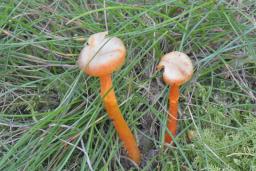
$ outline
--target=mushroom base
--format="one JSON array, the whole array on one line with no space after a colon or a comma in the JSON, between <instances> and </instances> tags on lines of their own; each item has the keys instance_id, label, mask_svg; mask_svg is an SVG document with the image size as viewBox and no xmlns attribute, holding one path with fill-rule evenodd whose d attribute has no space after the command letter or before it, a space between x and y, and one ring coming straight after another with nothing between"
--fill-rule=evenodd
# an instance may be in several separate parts
<instances>
[{"instance_id":1,"label":"mushroom base","mask_svg":"<svg viewBox=\"0 0 256 171\"><path fill-rule=\"evenodd\" d=\"M114 91L112 85L112 80L111 75L100 76L101 90L101 95L103 99L104 105L105 108L109 116L112 121L117 132L127 151L129 156L132 160L138 164L140 163L140 152L136 142L135 138L132 133L122 115L118 105Z\"/></svg>"},{"instance_id":2,"label":"mushroom base","mask_svg":"<svg viewBox=\"0 0 256 171\"><path fill-rule=\"evenodd\" d=\"M174 84L175 85L172 85L170 90L169 97L169 111L167 125L168 130L167 131L165 134L165 143L172 143L172 137L176 136L177 127L178 121L178 108L179 90L179 86ZM172 136L170 135L171 133L172 135Z\"/></svg>"}]
</instances>

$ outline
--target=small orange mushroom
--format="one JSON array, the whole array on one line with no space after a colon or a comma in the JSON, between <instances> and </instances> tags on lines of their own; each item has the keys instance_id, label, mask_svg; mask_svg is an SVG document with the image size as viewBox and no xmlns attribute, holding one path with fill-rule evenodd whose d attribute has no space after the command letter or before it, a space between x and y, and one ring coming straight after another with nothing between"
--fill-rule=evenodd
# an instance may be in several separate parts
<instances>
[{"instance_id":1,"label":"small orange mushroom","mask_svg":"<svg viewBox=\"0 0 256 171\"><path fill-rule=\"evenodd\" d=\"M92 35L89 37L88 42L82 50L79 57L78 62L80 69L84 71L88 75L99 77L101 86L101 95L106 110L109 116L112 121L117 132L121 140L122 140L130 158L138 164L140 163L140 152L136 142L135 138L132 133L122 115L118 105L114 91L112 85L112 80L111 76L112 72L117 70L124 64L125 60L126 53L126 49L123 43L119 38L115 37L106 37L108 33L106 32L101 32Z\"/></svg>"},{"instance_id":2,"label":"small orange mushroom","mask_svg":"<svg viewBox=\"0 0 256 171\"><path fill-rule=\"evenodd\" d=\"M192 77L193 71L193 66L191 61L189 57L185 54L181 52L175 51L167 54L162 57L160 62L157 68L159 70L163 68L164 70L163 75L163 79L166 84L170 86L169 101L169 112L167 126L169 131L171 132L172 136L176 136L177 125L178 113L178 107L179 91L179 87L186 82ZM172 138L169 133L168 130L165 134L165 143L170 143L172 142Z\"/></svg>"}]
</instances>

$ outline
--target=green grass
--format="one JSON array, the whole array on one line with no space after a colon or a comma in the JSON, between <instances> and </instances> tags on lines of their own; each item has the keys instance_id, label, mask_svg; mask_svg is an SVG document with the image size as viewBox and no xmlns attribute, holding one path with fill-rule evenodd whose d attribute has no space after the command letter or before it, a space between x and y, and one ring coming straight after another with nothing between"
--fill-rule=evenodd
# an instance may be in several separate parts
<instances>
[{"instance_id":1,"label":"green grass","mask_svg":"<svg viewBox=\"0 0 256 171\"><path fill-rule=\"evenodd\" d=\"M104 1L60 0L51 1L47 0L2 0L0 4L0 170L138 170L129 161L120 141L103 107L99 92L99 80L88 76L79 71L76 61L80 51L90 35L108 29L110 35L119 37L124 41L128 52L125 65L117 72L113 73L113 83L122 112L137 139L143 154L143 161L139 170L185 171L190 170L256 170L256 44L256 10L254 1L202 1L173 0L161 1L106 1L104 9ZM162 83L161 72L156 72L155 67L162 55L173 50L183 51L191 57L195 66L195 71L192 80L181 88L179 132L175 140L176 146L163 147L163 137L165 129L168 94L168 87ZM192 139L187 138L193 132Z\"/></svg>"}]
</instances>

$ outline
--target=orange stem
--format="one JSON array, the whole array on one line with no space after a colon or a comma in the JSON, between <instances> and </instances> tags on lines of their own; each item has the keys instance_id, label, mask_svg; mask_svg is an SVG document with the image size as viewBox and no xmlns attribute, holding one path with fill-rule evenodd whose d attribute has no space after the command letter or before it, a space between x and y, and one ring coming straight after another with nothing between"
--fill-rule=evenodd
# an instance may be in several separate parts
<instances>
[{"instance_id":1,"label":"orange stem","mask_svg":"<svg viewBox=\"0 0 256 171\"><path fill-rule=\"evenodd\" d=\"M177 125L178 121L178 108L179 90L179 86L174 84L174 85L171 86L171 88L169 96L169 113L167 125L168 129L171 132L169 133L168 130L165 134L165 143L171 143L172 141L172 136L171 138L170 133L171 133L173 137L176 136Z\"/></svg>"},{"instance_id":2,"label":"orange stem","mask_svg":"<svg viewBox=\"0 0 256 171\"><path fill-rule=\"evenodd\" d=\"M127 151L130 158L138 164L140 163L140 152L136 142L135 138L132 133L122 115L118 105L114 91L112 85L112 79L110 74L108 75L102 76L100 77L101 89L101 95L103 99L104 105L105 108L109 116L112 121L117 132Z\"/></svg>"}]
</instances>

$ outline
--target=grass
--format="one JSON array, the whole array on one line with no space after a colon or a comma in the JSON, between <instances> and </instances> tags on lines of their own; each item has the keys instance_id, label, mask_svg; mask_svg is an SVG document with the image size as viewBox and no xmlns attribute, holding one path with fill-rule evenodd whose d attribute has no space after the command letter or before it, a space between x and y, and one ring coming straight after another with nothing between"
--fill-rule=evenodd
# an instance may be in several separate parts
<instances>
[{"instance_id":1,"label":"grass","mask_svg":"<svg viewBox=\"0 0 256 171\"><path fill-rule=\"evenodd\" d=\"M204 1L200 0L196 1L126 1L122 2L110 1L54 0L56 1L4 0L0 2L0 146L0 170L142 170L164 170L168 171L199 170L256 170L256 89L256 19L255 1ZM125 43L128 52L125 65L117 72L113 73L113 82L122 112L137 139L143 154L143 161L139 169L131 164L102 105L99 93L99 81L80 72L76 64L77 56L90 34L107 30L111 35L120 37ZM175 140L176 146L163 147L168 95L168 87L161 81L161 73L154 70L161 56L171 50L179 50L189 54L195 66L195 72L192 80L181 88L179 132Z\"/></svg>"}]
</instances>

